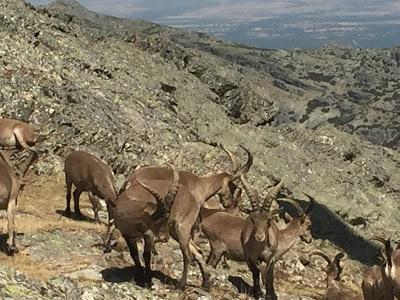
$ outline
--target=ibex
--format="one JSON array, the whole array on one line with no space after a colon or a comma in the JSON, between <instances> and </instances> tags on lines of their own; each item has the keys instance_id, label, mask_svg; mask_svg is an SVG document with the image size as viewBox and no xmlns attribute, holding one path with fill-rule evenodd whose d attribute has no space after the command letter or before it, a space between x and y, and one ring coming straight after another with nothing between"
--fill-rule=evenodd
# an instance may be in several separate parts
<instances>
[{"instance_id":1,"label":"ibex","mask_svg":"<svg viewBox=\"0 0 400 300\"><path fill-rule=\"evenodd\" d=\"M253 157L248 149L241 146L246 152L248 156L247 162L238 170L232 174L224 172L217 174L205 176L200 176L188 171L179 171L180 184L185 185L195 198L196 202L202 207L206 200L217 194L220 196L223 206L227 207L230 203L232 199L232 183L239 179L241 175L248 172L253 162ZM135 181L138 178L144 181L149 181L156 180L154 181L171 180L172 173L169 169L161 166L149 166L141 168L132 174L127 178L127 182Z\"/></svg>"},{"instance_id":2,"label":"ibex","mask_svg":"<svg viewBox=\"0 0 400 300\"><path fill-rule=\"evenodd\" d=\"M385 300L400 299L399 286L400 288L400 244L394 250L391 245L390 239L385 239L379 236L371 238L384 244L384 249L383 253L384 262L382 266L375 265L368 269L363 279L362 286L363 293L366 300Z\"/></svg>"},{"instance_id":3,"label":"ibex","mask_svg":"<svg viewBox=\"0 0 400 300\"><path fill-rule=\"evenodd\" d=\"M95 221L99 222L98 212L100 207L100 203L96 197L106 200L109 217L109 228L113 218L111 207L115 206L117 195L115 187L114 175L110 167L100 159L88 153L81 151L73 151L65 160L65 165L64 169L67 192L66 197L66 206L65 213L68 217L71 213L70 207L72 184L76 188L73 194L74 198L74 210L78 217L82 216L79 206L79 199L82 192L89 192L89 198L92 204L95 216Z\"/></svg>"},{"instance_id":4,"label":"ibex","mask_svg":"<svg viewBox=\"0 0 400 300\"><path fill-rule=\"evenodd\" d=\"M174 199L178 193L186 192L185 187L179 186L179 172L172 168L173 175L172 182L165 181L157 182L157 191L150 185L156 182L148 184L144 181L142 182L138 180L132 182L127 185L125 190L119 195L115 210L115 225L119 230L127 243L132 259L134 260L135 266L144 272L143 276L146 284L150 284L151 280L151 252L154 246L155 240L162 232L164 225L169 226L165 221L169 219L171 211L171 206ZM143 270L139 257L137 246L137 239L144 238L145 243L143 255L145 265L145 269ZM164 242L167 238L159 239ZM196 204L193 199L192 203ZM188 195L190 200L190 194Z\"/></svg>"},{"instance_id":5,"label":"ibex","mask_svg":"<svg viewBox=\"0 0 400 300\"><path fill-rule=\"evenodd\" d=\"M188 266L194 258L198 264L203 276L203 287L209 287L209 276L205 269L205 265L200 254L191 240L191 233L193 225L198 217L200 208L207 199L219 193L224 204L228 206L232 196L228 185L239 178L249 170L252 164L253 158L249 151L245 149L248 154L248 160L246 164L233 174L223 173L207 176L199 176L187 171L179 171L179 188L174 201L172 205L171 212L168 222L173 238L177 240L180 245L183 256L184 266L181 279L177 287L181 289L185 288L187 278ZM132 223L130 215L136 215L135 208L140 201L149 204L140 204L153 214L155 213L155 208L157 195L165 195L167 189L171 184L173 180L173 173L171 169L160 166L142 167L129 176L126 186L127 190L121 194L117 202L116 217L116 226L124 236L136 235L129 233L132 226L125 225ZM142 189L144 186L147 190L146 195L137 191L139 185Z\"/></svg>"},{"instance_id":6,"label":"ibex","mask_svg":"<svg viewBox=\"0 0 400 300\"><path fill-rule=\"evenodd\" d=\"M37 139L34 129L28 124L24 122L17 120L4 118L0 120L0 146L4 149L25 149L31 152L34 152L30 147L36 145ZM0 155L8 164L9 160L2 151L0 151Z\"/></svg>"},{"instance_id":7,"label":"ibex","mask_svg":"<svg viewBox=\"0 0 400 300\"><path fill-rule=\"evenodd\" d=\"M242 191L238 186L239 182L239 178L235 181L229 182L228 187L230 191L234 198L229 202L223 201L225 200L221 198L221 194L217 194L216 196L210 198L206 201L202 207L202 211L206 214L216 210L220 210L221 206L228 210L232 212L239 212L238 206ZM239 157L234 154L230 151L221 145L220 146L230 158L232 165L232 172L233 174L237 173L241 166Z\"/></svg>"},{"instance_id":8,"label":"ibex","mask_svg":"<svg viewBox=\"0 0 400 300\"><path fill-rule=\"evenodd\" d=\"M275 262L279 260L293 245L296 240L299 236L307 243L311 242L312 238L311 231L311 222L309 215L314 205L315 200L310 196L306 194L310 201L305 213L294 199L280 198L293 203L299 212L299 216L295 218L291 218L284 229L279 229L275 222L271 220L273 213L270 212L270 208L282 185L282 181L270 190L264 200L262 206L259 205L260 202L258 193L250 187L243 175L242 180L243 186L250 199L253 211L246 219L241 231L240 237L245 260L253 276L254 288L254 296L257 298L261 297L262 293L259 282L260 268L259 262L263 262L263 274L266 292L266 299L277 299L273 283L273 277Z\"/></svg>"},{"instance_id":9,"label":"ibex","mask_svg":"<svg viewBox=\"0 0 400 300\"><path fill-rule=\"evenodd\" d=\"M39 156L34 152L30 156L21 166L18 171L19 176L6 162L0 159L0 209L7 210L8 228L8 237L7 241L6 252L9 255L19 252L15 244L14 235L15 227L14 222L15 210L17 203L17 198L25 183L24 177L28 170L31 165L35 163Z\"/></svg>"},{"instance_id":10,"label":"ibex","mask_svg":"<svg viewBox=\"0 0 400 300\"><path fill-rule=\"evenodd\" d=\"M327 285L325 293L323 299L326 300L361 300L364 298L360 295L355 295L348 291L346 291L340 282L340 277L342 272L342 268L340 265L340 260L346 256L342 253L338 253L334 258L333 261L325 254L321 252L313 252L309 256L316 255L321 256L328 264L325 270L327 277L326 281Z\"/></svg>"}]
</instances>

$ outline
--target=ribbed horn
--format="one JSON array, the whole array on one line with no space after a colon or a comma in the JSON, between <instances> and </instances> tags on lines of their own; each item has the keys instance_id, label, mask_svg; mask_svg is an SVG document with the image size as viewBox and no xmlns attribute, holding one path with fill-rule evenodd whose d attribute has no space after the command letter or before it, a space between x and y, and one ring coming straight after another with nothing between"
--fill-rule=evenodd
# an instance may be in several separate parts
<instances>
[{"instance_id":1,"label":"ribbed horn","mask_svg":"<svg viewBox=\"0 0 400 300\"><path fill-rule=\"evenodd\" d=\"M391 245L390 238L386 239L381 236L374 236L370 239L373 240L375 240L380 242L384 244L385 249L385 253L387 262L390 267L392 266L391 256L393 252L393 249Z\"/></svg>"},{"instance_id":2,"label":"ribbed horn","mask_svg":"<svg viewBox=\"0 0 400 300\"><path fill-rule=\"evenodd\" d=\"M270 190L264 200L262 207L263 210L269 212L270 209L273 201L277 198L277 196L283 185L283 181L281 180L280 182L270 189Z\"/></svg>"},{"instance_id":3,"label":"ribbed horn","mask_svg":"<svg viewBox=\"0 0 400 300\"><path fill-rule=\"evenodd\" d=\"M179 173L174 166L170 165L169 166L173 173L173 180L171 186L168 191L165 197L164 196L164 200L166 207L166 211L169 215L169 211L170 213L173 202L173 201L178 191L179 187Z\"/></svg>"},{"instance_id":4,"label":"ribbed horn","mask_svg":"<svg viewBox=\"0 0 400 300\"><path fill-rule=\"evenodd\" d=\"M163 198L159 193L158 191L154 189L150 186L143 182L138 179L136 179L137 183L140 185L151 194L156 198L157 203L162 203L164 199Z\"/></svg>"},{"instance_id":5,"label":"ribbed horn","mask_svg":"<svg viewBox=\"0 0 400 300\"><path fill-rule=\"evenodd\" d=\"M334 268L335 268L336 275L335 278L336 280L340 280L340 276L342 271L342 267L340 265L340 260L344 258L345 258L345 254L341 252L334 257L331 267Z\"/></svg>"},{"instance_id":6,"label":"ribbed horn","mask_svg":"<svg viewBox=\"0 0 400 300\"><path fill-rule=\"evenodd\" d=\"M326 260L326 263L327 261L328 265L332 265L332 261L330 257L324 253L317 251L312 253L308 256L311 258L311 256L316 255L321 257Z\"/></svg>"},{"instance_id":7,"label":"ribbed horn","mask_svg":"<svg viewBox=\"0 0 400 300\"><path fill-rule=\"evenodd\" d=\"M309 203L305 211L305 215L306 214L308 215L314 207L315 206L315 202L316 202L314 198L308 194L304 192L301 192L309 199Z\"/></svg>"},{"instance_id":8,"label":"ribbed horn","mask_svg":"<svg viewBox=\"0 0 400 300\"><path fill-rule=\"evenodd\" d=\"M299 215L300 216L304 215L304 211L303 209L297 201L291 198L279 198L276 200L285 201L292 204L296 209Z\"/></svg>"},{"instance_id":9,"label":"ribbed horn","mask_svg":"<svg viewBox=\"0 0 400 300\"><path fill-rule=\"evenodd\" d=\"M256 190L251 187L250 186L246 179L244 175L240 176L243 187L250 200L250 201L252 208L253 212L254 211L259 209L259 205L260 201L259 200L259 196Z\"/></svg>"},{"instance_id":10,"label":"ribbed horn","mask_svg":"<svg viewBox=\"0 0 400 300\"><path fill-rule=\"evenodd\" d=\"M233 154L232 152L227 149L221 144L220 146L223 151L227 154L231 161L232 165L232 174L233 174L237 173L240 167L240 160L237 155Z\"/></svg>"},{"instance_id":11,"label":"ribbed horn","mask_svg":"<svg viewBox=\"0 0 400 300\"><path fill-rule=\"evenodd\" d=\"M243 146L242 145L238 145L247 153L248 157L248 159L245 165L244 165L231 177L230 181L234 181L236 180L243 175L247 173L250 169L253 163L253 156L249 150Z\"/></svg>"}]
</instances>

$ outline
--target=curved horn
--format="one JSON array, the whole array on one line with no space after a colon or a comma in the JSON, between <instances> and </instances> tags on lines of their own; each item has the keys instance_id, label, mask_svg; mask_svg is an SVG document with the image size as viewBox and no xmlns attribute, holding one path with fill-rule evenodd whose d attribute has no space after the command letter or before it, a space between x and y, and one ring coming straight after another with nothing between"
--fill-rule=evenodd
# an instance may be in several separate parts
<instances>
[{"instance_id":1,"label":"curved horn","mask_svg":"<svg viewBox=\"0 0 400 300\"><path fill-rule=\"evenodd\" d=\"M315 202L316 202L314 198L308 194L304 192L301 192L309 199L309 203L305 211L305 215L306 214L308 215L314 207L315 206Z\"/></svg>"},{"instance_id":2,"label":"curved horn","mask_svg":"<svg viewBox=\"0 0 400 300\"><path fill-rule=\"evenodd\" d=\"M345 254L341 252L334 257L332 264L332 268L335 268L335 270L331 270L336 272L335 280L340 280L340 276L342 271L342 267L340 265L340 260L344 258L345 258Z\"/></svg>"},{"instance_id":3,"label":"curved horn","mask_svg":"<svg viewBox=\"0 0 400 300\"><path fill-rule=\"evenodd\" d=\"M270 210L273 200L275 200L276 199L278 194L282 187L283 183L282 179L280 182L270 189L270 190L264 200L262 208L263 210L268 212Z\"/></svg>"},{"instance_id":4,"label":"curved horn","mask_svg":"<svg viewBox=\"0 0 400 300\"><path fill-rule=\"evenodd\" d=\"M158 205L162 207L162 209L165 213L169 214L170 211L172 206L172 203L175 197L179 187L179 172L172 166L170 166L173 172L173 180L171 185L165 197L162 197L158 191L145 183L136 178L137 183L140 185L150 193L151 193L156 200L157 204Z\"/></svg>"},{"instance_id":5,"label":"curved horn","mask_svg":"<svg viewBox=\"0 0 400 300\"><path fill-rule=\"evenodd\" d=\"M150 186L142 182L138 179L136 179L136 182L140 185L151 194L156 198L157 203L162 203L163 201L163 196L162 198L158 191L154 189Z\"/></svg>"},{"instance_id":6,"label":"curved horn","mask_svg":"<svg viewBox=\"0 0 400 300\"><path fill-rule=\"evenodd\" d=\"M293 199L289 198L278 198L277 200L285 201L292 204L296 209L298 212L299 216L301 216L305 214L303 209L297 201Z\"/></svg>"},{"instance_id":7,"label":"curved horn","mask_svg":"<svg viewBox=\"0 0 400 300\"><path fill-rule=\"evenodd\" d=\"M237 156L227 149L221 144L220 146L223 151L228 155L231 161L232 165L232 173L234 174L238 172L240 165L240 160Z\"/></svg>"},{"instance_id":8,"label":"curved horn","mask_svg":"<svg viewBox=\"0 0 400 300\"><path fill-rule=\"evenodd\" d=\"M233 175L230 179L230 181L234 181L236 180L243 175L247 173L250 169L253 163L253 156L249 150L243 146L241 145L239 145L241 148L245 150L248 156L248 159L246 163L235 173Z\"/></svg>"},{"instance_id":9,"label":"curved horn","mask_svg":"<svg viewBox=\"0 0 400 300\"><path fill-rule=\"evenodd\" d=\"M248 196L249 197L252 208L253 211L258 210L260 201L259 200L259 196L256 190L251 187L250 186L246 179L244 175L243 175L240 177L245 191Z\"/></svg>"},{"instance_id":10,"label":"curved horn","mask_svg":"<svg viewBox=\"0 0 400 300\"><path fill-rule=\"evenodd\" d=\"M164 196L164 200L166 207L166 211L169 212L170 212L172 205L172 203L178 191L179 187L179 173L174 166L170 165L169 166L173 173L173 180L171 185L165 197Z\"/></svg>"},{"instance_id":11,"label":"curved horn","mask_svg":"<svg viewBox=\"0 0 400 300\"><path fill-rule=\"evenodd\" d=\"M169 215L168 207L167 206L164 202L164 200L158 192L158 191L154 189L150 186L142 182L138 179L136 179L136 182L146 190L155 198L157 203L157 207L156 210L152 216L153 220L155 221L160 219L164 217L166 214Z\"/></svg>"},{"instance_id":12,"label":"curved horn","mask_svg":"<svg viewBox=\"0 0 400 300\"><path fill-rule=\"evenodd\" d=\"M329 264L327 265L332 265L332 261L331 258L324 253L317 251L312 253L308 256L310 257L314 255L316 255L321 257Z\"/></svg>"},{"instance_id":13,"label":"curved horn","mask_svg":"<svg viewBox=\"0 0 400 300\"><path fill-rule=\"evenodd\" d=\"M393 249L391 245L390 238L386 239L381 236L374 236L370 239L373 240L375 240L380 242L384 244L385 248L385 253L387 262L389 266L392 266L391 256L392 256Z\"/></svg>"}]
</instances>

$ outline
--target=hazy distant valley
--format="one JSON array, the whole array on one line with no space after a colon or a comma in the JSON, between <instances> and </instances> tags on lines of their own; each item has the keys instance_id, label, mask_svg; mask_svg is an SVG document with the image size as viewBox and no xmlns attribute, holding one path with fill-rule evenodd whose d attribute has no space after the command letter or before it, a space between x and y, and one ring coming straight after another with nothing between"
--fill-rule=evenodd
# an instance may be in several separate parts
<instances>
[{"instance_id":1,"label":"hazy distant valley","mask_svg":"<svg viewBox=\"0 0 400 300\"><path fill-rule=\"evenodd\" d=\"M162 24L187 29L194 32L203 32L226 40L250 45L262 48L318 48L330 42L334 42L355 47L368 48L388 48L400 44L400 15L373 16L367 15L353 16L336 16L323 14L307 15L282 16L251 21L233 21L215 19L177 18L165 19L158 21Z\"/></svg>"}]
</instances>

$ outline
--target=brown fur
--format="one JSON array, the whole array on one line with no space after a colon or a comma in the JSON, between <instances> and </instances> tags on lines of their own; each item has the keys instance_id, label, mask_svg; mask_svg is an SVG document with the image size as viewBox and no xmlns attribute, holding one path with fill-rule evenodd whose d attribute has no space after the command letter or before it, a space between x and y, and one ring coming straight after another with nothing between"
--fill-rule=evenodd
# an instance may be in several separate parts
<instances>
[{"instance_id":1,"label":"brown fur","mask_svg":"<svg viewBox=\"0 0 400 300\"><path fill-rule=\"evenodd\" d=\"M160 223L153 219L157 209L157 201L153 194L137 181L132 183L128 186L127 190L121 193L117 202L115 213L115 224L127 242L132 257L137 267L141 268L141 265L136 245L137 239L144 237L145 241L144 251L143 255L145 263L145 277L148 284L151 280L150 269L151 250L154 244L156 236L160 233ZM198 263L203 275L203 285L208 287L208 273L205 272L204 262L190 238L191 234L191 229L200 209L192 194L187 189L184 185L179 185L178 190L172 205L168 224L171 235L179 244L183 255L184 267L181 280L178 285L179 288L185 288L189 262L193 259ZM166 193L164 189L164 192L159 192L162 198ZM149 181L149 184L153 183Z\"/></svg>"},{"instance_id":2,"label":"brown fur","mask_svg":"<svg viewBox=\"0 0 400 300\"><path fill-rule=\"evenodd\" d=\"M366 300L385 300L400 299L399 289L400 283L400 251L399 246L395 249L392 248L390 240L377 236L372 238L384 244L385 248L382 252L384 257L384 263L380 266L376 265L368 269L363 279L362 286L363 293Z\"/></svg>"},{"instance_id":3,"label":"brown fur","mask_svg":"<svg viewBox=\"0 0 400 300\"><path fill-rule=\"evenodd\" d=\"M108 218L107 231L105 245L105 252L111 252L110 246L112 234L114 229L113 220L113 209L117 197L113 172L109 166L101 160L91 154L81 151L74 151L66 157L64 168L67 192L66 197L66 206L65 213L67 216L71 214L70 206L72 185L76 186L73 194L74 198L74 211L80 218L82 215L79 208L79 199L82 192L88 192L90 201L91 201L95 216L95 222L99 222L98 212L100 208L99 200L95 197L105 200L107 204Z\"/></svg>"},{"instance_id":4,"label":"brown fur","mask_svg":"<svg viewBox=\"0 0 400 300\"><path fill-rule=\"evenodd\" d=\"M209 287L209 276L205 269L205 264L195 245L191 239L192 235L192 229L199 215L200 207L204 204L206 200L219 193L226 207L233 198L229 185L233 181L237 180L240 176L248 171L252 163L252 154L246 149L245 149L248 154L248 159L247 163L233 174L223 173L207 176L199 176L190 172L184 171L179 171L179 188L172 206L169 220L171 235L177 240L180 245L183 256L184 266L181 279L178 284L178 288L185 289L189 262L190 263L195 260L198 264L203 276L203 287ZM128 219L136 215L135 208L137 202L144 202L149 204L148 209L152 210L149 203L156 203L154 195L155 190L163 198L172 183L173 171L168 168L160 166L147 166L139 169L129 176L125 185L126 191L122 192L117 204L116 214L118 214L118 223L117 228L123 231L123 236L125 234L128 245L131 244L130 248L134 249L137 236L145 236L146 243L146 234L149 236L156 235L159 230L159 224L151 225L146 223L142 232L138 232L131 226L126 226L124 222L129 223ZM147 194L143 194L134 182L146 182L153 187L153 194L149 189ZM128 189L132 189L136 192L130 192L130 195L124 194ZM148 239L148 245L152 245L154 237ZM146 257L152 254L146 250ZM149 270L150 266L146 263L146 269ZM135 250L130 254L135 257ZM135 217L139 222L141 216ZM136 265L138 260L134 258Z\"/></svg>"},{"instance_id":5,"label":"brown fur","mask_svg":"<svg viewBox=\"0 0 400 300\"><path fill-rule=\"evenodd\" d=\"M23 149L27 150L31 152L33 151L30 147L35 145L37 141L37 137L33 128L28 124L24 122L17 120L4 118L0 120L0 146L4 149L16 149L20 150ZM0 155L5 162L9 163L9 157L4 153L0 150Z\"/></svg>"},{"instance_id":6,"label":"brown fur","mask_svg":"<svg viewBox=\"0 0 400 300\"><path fill-rule=\"evenodd\" d=\"M7 210L8 228L8 234L7 245L6 250L7 254L11 255L19 251L18 250L15 244L14 235L15 227L14 223L15 209L17 204L17 200L18 196L24 185L24 177L27 172L30 166L37 161L38 157L37 153L32 153L26 161L20 168L18 171L19 175L4 161L0 159L0 209L4 209Z\"/></svg>"},{"instance_id":7,"label":"brown fur","mask_svg":"<svg viewBox=\"0 0 400 300\"><path fill-rule=\"evenodd\" d=\"M340 260L344 257L344 253L338 253L332 261L326 254L319 252L314 252L309 256L316 255L320 256L326 260L328 264L325 270L327 277L327 287L323 299L326 300L362 300L364 296L358 295L354 295L348 291L344 289L340 282L340 278L342 270L342 268L340 265Z\"/></svg>"}]
</instances>

